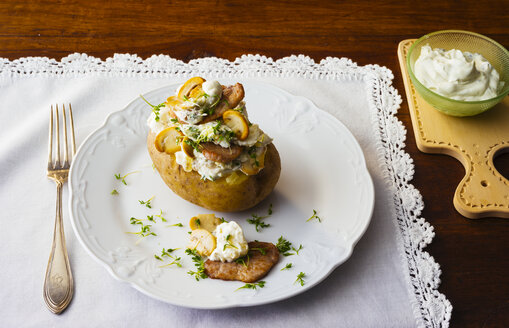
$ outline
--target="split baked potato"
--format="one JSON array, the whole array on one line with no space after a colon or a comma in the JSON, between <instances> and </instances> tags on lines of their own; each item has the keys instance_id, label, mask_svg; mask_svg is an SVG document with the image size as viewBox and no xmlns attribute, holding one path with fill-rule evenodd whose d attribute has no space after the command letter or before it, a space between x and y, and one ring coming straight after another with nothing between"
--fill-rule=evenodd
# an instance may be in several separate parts
<instances>
[{"instance_id":1,"label":"split baked potato","mask_svg":"<svg viewBox=\"0 0 509 328\"><path fill-rule=\"evenodd\" d=\"M147 148L154 165L164 182L180 197L195 204L211 210L225 212L241 211L255 206L272 192L280 176L281 166L279 153L269 137L247 119L245 104L241 101L244 96L244 91L241 83L231 87L219 86L215 96L209 85L202 85L206 80L199 78L192 78L178 89L177 95L169 98L161 111L155 111L148 120L150 128L147 138ZM206 106L206 111L200 112L201 106ZM211 166L214 173L207 173ZM157 110L160 106L151 106ZM201 116L196 120L196 113Z\"/></svg>"}]
</instances>

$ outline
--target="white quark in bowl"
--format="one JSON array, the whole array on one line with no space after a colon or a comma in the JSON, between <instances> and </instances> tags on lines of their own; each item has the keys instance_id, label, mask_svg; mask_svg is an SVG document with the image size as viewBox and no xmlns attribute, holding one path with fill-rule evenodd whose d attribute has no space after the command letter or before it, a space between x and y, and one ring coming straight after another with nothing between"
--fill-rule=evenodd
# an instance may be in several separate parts
<instances>
[{"instance_id":1,"label":"white quark in bowl","mask_svg":"<svg viewBox=\"0 0 509 328\"><path fill-rule=\"evenodd\" d=\"M502 88L504 83L500 81L500 76L496 69L492 66L488 60L478 53L464 52L456 49L446 50L439 48L432 49L429 45L422 46L420 55L415 64L414 69L415 75L424 86L441 95L455 100L472 101L478 101L492 98L497 96L498 90Z\"/></svg>"}]
</instances>

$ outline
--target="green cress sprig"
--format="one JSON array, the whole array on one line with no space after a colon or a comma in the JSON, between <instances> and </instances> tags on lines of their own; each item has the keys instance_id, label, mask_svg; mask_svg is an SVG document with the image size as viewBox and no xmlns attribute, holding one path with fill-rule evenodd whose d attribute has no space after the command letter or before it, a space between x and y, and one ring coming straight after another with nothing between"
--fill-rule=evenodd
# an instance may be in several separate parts
<instances>
[{"instance_id":1,"label":"green cress sprig","mask_svg":"<svg viewBox=\"0 0 509 328\"><path fill-rule=\"evenodd\" d=\"M284 256L288 256L293 255L295 254L288 252L290 251L292 247L292 243L284 238L283 236L280 236L277 243L276 242L276 246L278 249L280 254L283 254Z\"/></svg>"},{"instance_id":2,"label":"green cress sprig","mask_svg":"<svg viewBox=\"0 0 509 328\"><path fill-rule=\"evenodd\" d=\"M110 194L113 195L119 195L119 192L115 189L113 189Z\"/></svg>"},{"instance_id":3,"label":"green cress sprig","mask_svg":"<svg viewBox=\"0 0 509 328\"><path fill-rule=\"evenodd\" d=\"M293 263L287 263L289 264L285 264L287 265L280 270L280 271L289 270L291 267L292 269Z\"/></svg>"},{"instance_id":4,"label":"green cress sprig","mask_svg":"<svg viewBox=\"0 0 509 328\"><path fill-rule=\"evenodd\" d=\"M223 248L223 252L227 247L229 247L233 248L238 249L237 247L232 244L230 240L231 236L229 233L225 238L226 243Z\"/></svg>"},{"instance_id":5,"label":"green cress sprig","mask_svg":"<svg viewBox=\"0 0 509 328\"><path fill-rule=\"evenodd\" d=\"M220 120L216 120L216 125L212 127L213 131L213 135L217 135L217 141L223 141L223 140L229 143L230 143L233 138L235 137L235 133L232 130L225 128L221 130L221 126L225 126ZM214 141L212 140L203 140L206 141Z\"/></svg>"},{"instance_id":6,"label":"green cress sprig","mask_svg":"<svg viewBox=\"0 0 509 328\"><path fill-rule=\"evenodd\" d=\"M148 201L138 200L138 201L141 205L145 205L148 208L152 208L151 203L151 202L154 198L156 196L152 196L152 197L147 200Z\"/></svg>"},{"instance_id":7,"label":"green cress sprig","mask_svg":"<svg viewBox=\"0 0 509 328\"><path fill-rule=\"evenodd\" d=\"M135 217L131 217L130 220L130 224L134 225L138 224L139 225L143 225L143 221L142 223L143 220L137 219Z\"/></svg>"},{"instance_id":8,"label":"green cress sprig","mask_svg":"<svg viewBox=\"0 0 509 328\"><path fill-rule=\"evenodd\" d=\"M204 271L204 259L194 250L188 249L185 251L187 255L191 256L191 258L194 263L197 270L195 271L189 270L187 273L190 275L195 277L196 281L200 281L198 280L203 279L209 278L208 277Z\"/></svg>"},{"instance_id":9,"label":"green cress sprig","mask_svg":"<svg viewBox=\"0 0 509 328\"><path fill-rule=\"evenodd\" d=\"M162 222L167 222L167 221L163 216L163 212L161 208L160 210L160 214L156 215L155 216L160 218Z\"/></svg>"},{"instance_id":10,"label":"green cress sprig","mask_svg":"<svg viewBox=\"0 0 509 328\"><path fill-rule=\"evenodd\" d=\"M158 121L159 121L160 118L159 115L160 108L165 106L165 104L164 102L158 105L153 105L146 100L141 94L140 96L148 105L152 107L152 110L155 115L155 120Z\"/></svg>"},{"instance_id":11,"label":"green cress sprig","mask_svg":"<svg viewBox=\"0 0 509 328\"><path fill-rule=\"evenodd\" d=\"M297 276L297 278L294 283L294 284L298 282L302 287L303 285L304 287L305 283L304 279L306 276L304 272L300 272Z\"/></svg>"},{"instance_id":12,"label":"green cress sprig","mask_svg":"<svg viewBox=\"0 0 509 328\"><path fill-rule=\"evenodd\" d=\"M167 249L163 248L160 255L159 256L155 254L154 256L157 260L161 261L165 261L163 259L164 256L168 257L173 260L172 262L161 266L159 267L167 267L173 265L175 265L179 267L182 267L181 261L181 257L178 257L171 254L173 252L178 249L173 249L169 248Z\"/></svg>"},{"instance_id":13,"label":"green cress sprig","mask_svg":"<svg viewBox=\"0 0 509 328\"><path fill-rule=\"evenodd\" d=\"M308 222L313 219L317 219L321 224L321 219L317 214L317 212L314 208L313 211L313 215L305 221Z\"/></svg>"},{"instance_id":14,"label":"green cress sprig","mask_svg":"<svg viewBox=\"0 0 509 328\"><path fill-rule=\"evenodd\" d=\"M240 264L247 268L249 264L250 257L249 254L246 254L246 255L235 260L236 263L239 264Z\"/></svg>"},{"instance_id":15,"label":"green cress sprig","mask_svg":"<svg viewBox=\"0 0 509 328\"><path fill-rule=\"evenodd\" d=\"M270 224L268 224L263 221L267 216L258 216L254 214L252 214L252 219L247 219L247 222L255 225L255 228L257 232L260 232L260 229L262 229L270 226Z\"/></svg>"},{"instance_id":16,"label":"green cress sprig","mask_svg":"<svg viewBox=\"0 0 509 328\"><path fill-rule=\"evenodd\" d=\"M281 254L285 256L298 255L300 250L304 248L301 244L297 249L293 246L291 242L287 240L282 236L280 236L277 243L276 242L276 246ZM294 251L294 253L293 253L289 251Z\"/></svg>"},{"instance_id":17,"label":"green cress sprig","mask_svg":"<svg viewBox=\"0 0 509 328\"><path fill-rule=\"evenodd\" d=\"M241 289L251 289L255 290L259 288L263 288L265 285L265 281L260 281L256 283L248 283L243 286L236 289L235 291L237 291Z\"/></svg>"},{"instance_id":18,"label":"green cress sprig","mask_svg":"<svg viewBox=\"0 0 509 328\"><path fill-rule=\"evenodd\" d=\"M121 173L116 174L114 175L117 180L121 180L121 182L125 185L127 185L127 183L125 179L128 176L135 173L139 173L141 171L132 171L134 172L130 172L122 176Z\"/></svg>"},{"instance_id":19,"label":"green cress sprig","mask_svg":"<svg viewBox=\"0 0 509 328\"><path fill-rule=\"evenodd\" d=\"M161 261L162 261L162 257L166 256L171 257L171 253L178 249L176 247L175 249L169 248L167 249L163 248L161 252L161 255L154 255L155 258Z\"/></svg>"},{"instance_id":20,"label":"green cress sprig","mask_svg":"<svg viewBox=\"0 0 509 328\"><path fill-rule=\"evenodd\" d=\"M195 150L200 153L202 152L201 148L199 144L199 142L196 142L189 138L185 138L187 139L184 139L184 142L190 146Z\"/></svg>"},{"instance_id":21,"label":"green cress sprig","mask_svg":"<svg viewBox=\"0 0 509 328\"><path fill-rule=\"evenodd\" d=\"M300 244L298 249L297 249L292 246L292 250L296 252L294 253L297 255L299 255L299 251L304 247Z\"/></svg>"},{"instance_id":22,"label":"green cress sprig","mask_svg":"<svg viewBox=\"0 0 509 328\"><path fill-rule=\"evenodd\" d=\"M125 233L132 234L133 234L141 236L136 243L137 244L144 238L150 236L150 235L157 236L157 234L151 231L151 225L147 225L143 224L142 220L137 219L133 217L131 217L130 222L133 225L140 225L140 231L138 232L127 232Z\"/></svg>"},{"instance_id":23,"label":"green cress sprig","mask_svg":"<svg viewBox=\"0 0 509 328\"><path fill-rule=\"evenodd\" d=\"M261 229L265 228L270 226L271 225L266 223L262 220L269 217L272 215L273 211L272 206L272 202L269 206L268 210L268 214L265 216L260 216L253 214L251 219L247 219L247 222L255 225L255 228L257 232L260 232Z\"/></svg>"}]
</instances>

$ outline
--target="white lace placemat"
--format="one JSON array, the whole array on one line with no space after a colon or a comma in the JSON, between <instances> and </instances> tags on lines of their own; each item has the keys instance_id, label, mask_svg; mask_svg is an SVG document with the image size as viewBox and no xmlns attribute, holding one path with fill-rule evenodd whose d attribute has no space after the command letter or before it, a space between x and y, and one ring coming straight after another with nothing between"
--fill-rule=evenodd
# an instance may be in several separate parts
<instances>
[{"instance_id":1,"label":"white lace placemat","mask_svg":"<svg viewBox=\"0 0 509 328\"><path fill-rule=\"evenodd\" d=\"M376 65L358 66L349 59L327 58L317 63L306 56L292 56L276 60L256 55L243 56L232 62L216 58L203 58L185 63L167 56L153 56L144 60L134 55L117 55L104 61L82 54L73 54L59 61L38 57L23 58L15 60L0 59L0 136L0 198L4 243L1 259L0 282L4 303L0 309L3 324L16 327L55 326L134 326L165 325L183 327L229 327L233 326L310 327L448 327L452 309L450 302L438 291L440 267L424 249L434 237L433 228L420 216L424 205L419 191L409 183L414 173L412 160L404 150L406 133L405 128L395 116L401 100L391 83L393 76L390 70ZM76 283L75 297L68 310L60 316L55 316L46 311L42 297L42 283L50 246L54 208L54 185L45 178L47 120L50 103L72 102L78 128L78 142L100 125L109 113L121 109L139 94L198 75L215 78L251 79L273 84L290 92L309 98L319 107L333 114L347 126L358 140L365 154L368 168L374 180L376 196L375 210L370 227L355 249L351 258L332 273L330 277L310 291L288 300L265 306L215 311L201 311L172 306L149 298L126 285L116 281L85 253L72 234L66 208L64 212L67 241Z\"/></svg>"}]
</instances>

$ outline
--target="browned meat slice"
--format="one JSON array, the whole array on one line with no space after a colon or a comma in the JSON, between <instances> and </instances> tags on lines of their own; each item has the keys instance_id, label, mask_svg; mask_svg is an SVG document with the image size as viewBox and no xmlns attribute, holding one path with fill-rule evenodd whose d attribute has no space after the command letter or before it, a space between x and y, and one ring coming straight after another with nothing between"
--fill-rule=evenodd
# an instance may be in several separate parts
<instances>
[{"instance_id":1,"label":"browned meat slice","mask_svg":"<svg viewBox=\"0 0 509 328\"><path fill-rule=\"evenodd\" d=\"M243 147L236 145L232 145L228 148L224 148L219 145L209 142L200 144L203 155L208 159L215 162L228 163L235 159L242 153Z\"/></svg>"},{"instance_id":2,"label":"browned meat slice","mask_svg":"<svg viewBox=\"0 0 509 328\"><path fill-rule=\"evenodd\" d=\"M217 119L221 117L226 110L234 108L241 102L245 95L243 85L239 83L235 84L235 85L224 88L222 98L215 110L212 114L204 118L200 123L200 124L209 122Z\"/></svg>"},{"instance_id":3,"label":"browned meat slice","mask_svg":"<svg viewBox=\"0 0 509 328\"><path fill-rule=\"evenodd\" d=\"M279 251L272 243L262 242L250 242L248 255L243 258L244 263L230 262L224 262L207 260L204 265L205 272L210 278L226 280L239 280L247 283L251 283L263 278L278 261L279 259Z\"/></svg>"},{"instance_id":4,"label":"browned meat slice","mask_svg":"<svg viewBox=\"0 0 509 328\"><path fill-rule=\"evenodd\" d=\"M223 96L227 101L230 108L234 108L241 102L244 97L245 93L244 92L243 84L237 83L235 85L227 87L223 89Z\"/></svg>"}]
</instances>

